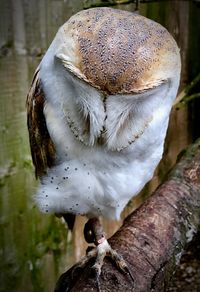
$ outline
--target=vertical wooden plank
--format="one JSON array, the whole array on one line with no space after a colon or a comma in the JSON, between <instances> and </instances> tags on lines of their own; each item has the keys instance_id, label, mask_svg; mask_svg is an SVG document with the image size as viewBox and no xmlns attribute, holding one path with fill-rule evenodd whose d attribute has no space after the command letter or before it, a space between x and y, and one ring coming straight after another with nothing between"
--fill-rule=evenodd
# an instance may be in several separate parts
<instances>
[{"instance_id":1,"label":"vertical wooden plank","mask_svg":"<svg viewBox=\"0 0 200 292\"><path fill-rule=\"evenodd\" d=\"M39 20L37 26L38 24L38 28L40 36L40 44L41 50L43 53L46 49L48 45L47 32L47 17L46 4L46 0L41 0L39 1L38 2L38 8Z\"/></svg>"},{"instance_id":2,"label":"vertical wooden plank","mask_svg":"<svg viewBox=\"0 0 200 292\"><path fill-rule=\"evenodd\" d=\"M22 0L12 0L12 9L13 27L13 35L14 47L18 55L25 55L26 53L26 44L25 29L24 16L24 12Z\"/></svg>"},{"instance_id":3,"label":"vertical wooden plank","mask_svg":"<svg viewBox=\"0 0 200 292\"><path fill-rule=\"evenodd\" d=\"M188 49L189 39L188 41L189 33L189 2L185 1L174 1L173 6L169 5L169 17L166 22L166 26L170 32L175 38L180 49L182 65L181 76L180 90L185 87L188 82L188 76L189 72L188 63ZM162 164L160 170L161 175L169 168L175 163L178 153L183 149L190 143L192 139L191 134L189 130L189 122L188 124L189 117L188 108L187 106L179 110L173 110L171 115L168 133L167 137L166 146L165 156Z\"/></svg>"},{"instance_id":4,"label":"vertical wooden plank","mask_svg":"<svg viewBox=\"0 0 200 292\"><path fill-rule=\"evenodd\" d=\"M24 19L26 30L26 39L27 53L30 55L36 56L41 54L42 53L41 48L42 44L40 32L40 25L39 18L40 14L39 5L40 1L32 0L31 1L23 0L24 14ZM44 7L44 12L46 9L46 7Z\"/></svg>"},{"instance_id":5,"label":"vertical wooden plank","mask_svg":"<svg viewBox=\"0 0 200 292\"><path fill-rule=\"evenodd\" d=\"M30 170L30 155L27 136L25 118L25 106L23 96L27 90L27 61L25 56L18 56L18 61L12 56L1 58L0 83L1 90L0 95L0 129L1 133L0 156L0 190L1 194L0 209L1 218L0 219L1 231L0 235L1 255L1 285L2 291L12 291L16 288L22 287L27 280L30 280L27 264L27 258L29 235L29 221L27 221L30 210L27 204L27 200L26 196L30 191L30 186L33 185L33 177ZM22 274L26 280L22 280Z\"/></svg>"},{"instance_id":6,"label":"vertical wooden plank","mask_svg":"<svg viewBox=\"0 0 200 292\"><path fill-rule=\"evenodd\" d=\"M189 23L190 27L189 40L189 49L188 47L189 54L188 59L189 57L189 80L191 81L199 74L200 70L200 59L199 57L200 49L200 5L199 1L194 3L190 3L190 16ZM196 99L190 104L189 108L191 112L190 120L191 122L191 129L194 140L200 137L200 116L199 112L200 106L200 99ZM195 86L195 87L191 93L195 93L200 92L200 83Z\"/></svg>"},{"instance_id":7,"label":"vertical wooden plank","mask_svg":"<svg viewBox=\"0 0 200 292\"><path fill-rule=\"evenodd\" d=\"M12 23L10 15L11 9L11 1L3 0L1 0L0 7L1 11L0 24L0 44L1 54L5 54L6 52L6 46L8 49L11 45L12 41ZM3 51L3 47L5 48Z\"/></svg>"},{"instance_id":8,"label":"vertical wooden plank","mask_svg":"<svg viewBox=\"0 0 200 292\"><path fill-rule=\"evenodd\" d=\"M88 244L86 243L84 239L83 230L84 226L87 221L87 220L85 217L81 216L77 216L73 232L73 238L72 242L73 252L73 261L74 263L78 261L79 259L85 255L85 252Z\"/></svg>"}]
</instances>

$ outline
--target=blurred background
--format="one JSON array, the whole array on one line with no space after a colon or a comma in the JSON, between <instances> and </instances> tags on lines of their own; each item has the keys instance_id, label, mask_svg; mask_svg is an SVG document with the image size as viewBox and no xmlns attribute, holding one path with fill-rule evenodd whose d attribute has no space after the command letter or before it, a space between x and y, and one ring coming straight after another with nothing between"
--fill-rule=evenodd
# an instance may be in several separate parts
<instances>
[{"instance_id":1,"label":"blurred background","mask_svg":"<svg viewBox=\"0 0 200 292\"><path fill-rule=\"evenodd\" d=\"M111 0L98 1L70 0L0 0L0 143L0 291L48 292L53 290L57 277L79 259L84 254L85 246L82 232L85 220L81 217L77 218L73 234L68 231L64 223L54 216L41 214L34 204L32 197L37 183L34 176L34 171L31 160L26 122L26 97L34 71L55 35L59 27L73 14L81 10L95 6L108 6L131 11L135 10L135 1ZM165 156L156 171L154 177L138 197L131 202L123 213L122 219L143 202L164 178L166 174L176 161L177 154L200 135L200 102L198 98L200 94L200 58L200 1L166 1L140 0L139 13L144 15L162 24L169 30L176 40L181 50L182 66L181 86L179 92L184 96L183 91L186 87L186 97L183 102L177 104L172 111L168 133L165 145ZM122 222L104 222L107 234L112 235L122 223Z\"/></svg>"}]
</instances>

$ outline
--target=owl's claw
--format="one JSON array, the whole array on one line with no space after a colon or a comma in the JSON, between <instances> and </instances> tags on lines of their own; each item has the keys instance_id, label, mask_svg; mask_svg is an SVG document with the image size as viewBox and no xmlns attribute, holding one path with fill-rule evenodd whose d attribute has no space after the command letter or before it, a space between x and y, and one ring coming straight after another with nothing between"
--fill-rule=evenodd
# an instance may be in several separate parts
<instances>
[{"instance_id":1,"label":"owl's claw","mask_svg":"<svg viewBox=\"0 0 200 292\"><path fill-rule=\"evenodd\" d=\"M112 249L105 237L102 227L98 218L93 218L89 219L85 226L84 232L85 238L88 243L93 243L97 246L92 248L90 246L87 250L87 255L84 257L77 263L67 272L62 275L59 280L56 286L56 292L70 291L70 290L76 282L80 276L84 268L90 260L94 259L93 264L91 268L95 277L98 292L102 292L100 281L101 272L105 257L110 257L116 265L120 271L124 273L129 275L134 284L134 279L132 274L127 264L121 255L117 253L117 251ZM65 285L65 291L61 286L64 281ZM62 279L65 278L65 280Z\"/></svg>"},{"instance_id":2,"label":"owl's claw","mask_svg":"<svg viewBox=\"0 0 200 292\"><path fill-rule=\"evenodd\" d=\"M94 266L96 265L92 266L93 271L94 269L96 284L98 292L102 292L101 288L100 279L101 269L99 272L99 269Z\"/></svg>"},{"instance_id":3,"label":"owl's claw","mask_svg":"<svg viewBox=\"0 0 200 292\"><path fill-rule=\"evenodd\" d=\"M83 268L91 259L96 257L94 265L90 268L94 271L97 286L98 292L101 292L100 278L101 272L105 257L110 257L114 263L115 263L119 270L126 274L128 274L134 283L134 279L130 270L127 264L121 255L117 253L117 251L112 249L107 240L105 238L104 241L96 246L96 249L95 247L87 253L87 255L80 260L73 268L73 270L72 277L74 272L78 268Z\"/></svg>"},{"instance_id":4,"label":"owl's claw","mask_svg":"<svg viewBox=\"0 0 200 292\"><path fill-rule=\"evenodd\" d=\"M114 262L120 271L126 274L128 274L133 282L134 284L134 279L130 270L127 264L121 255L118 254L117 251L113 250L106 239L104 239L104 241L89 251L85 257L84 257L69 270L61 276L56 286L56 292L70 291L70 290L76 282L82 273L82 271L89 261L95 258L96 258L93 265L91 267L92 273L95 278L96 282L96 287L98 291L98 292L102 292L100 281L101 272L105 257L110 257L113 262L114 260ZM65 284L67 288L63 289L62 287L61 289L61 283L63 286L63 282Z\"/></svg>"},{"instance_id":5,"label":"owl's claw","mask_svg":"<svg viewBox=\"0 0 200 292\"><path fill-rule=\"evenodd\" d=\"M120 271L125 272L123 273L129 274L130 277L134 284L134 279L132 274L127 264L121 255L116 252L118 251L113 250L106 239L105 236L102 226L98 218L92 218L88 220L88 221L85 225L84 232L85 238L88 243L94 243L96 246L96 254L93 255L96 256L96 260L94 266L93 264L93 269L94 269L96 273L96 277L97 281L98 291L101 291L100 286L100 282L99 282L101 271L103 265L104 259L106 256L111 258L115 263ZM90 252L87 254L90 256ZM94 254L94 249L93 252Z\"/></svg>"},{"instance_id":6,"label":"owl's claw","mask_svg":"<svg viewBox=\"0 0 200 292\"><path fill-rule=\"evenodd\" d=\"M93 267L98 271L98 273L99 277L101 273L101 269L103 265L104 258L106 257L110 257L114 263L115 263L119 270L123 272L124 273L129 274L130 278L134 283L134 279L132 274L126 262L120 254L118 254L116 250L113 250L105 238L105 241L97 246L97 257L95 263Z\"/></svg>"},{"instance_id":7,"label":"owl's claw","mask_svg":"<svg viewBox=\"0 0 200 292\"><path fill-rule=\"evenodd\" d=\"M97 246L97 257L95 263L92 267L96 272L96 281L97 283L98 291L101 292L100 281L101 270L103 265L104 259L106 257L110 257L114 262L118 268L118 269L124 273L129 274L130 277L134 284L134 279L132 274L127 264L121 255L117 253L117 251L112 249L106 239L105 240L105 241Z\"/></svg>"},{"instance_id":8,"label":"owl's claw","mask_svg":"<svg viewBox=\"0 0 200 292\"><path fill-rule=\"evenodd\" d=\"M125 272L123 273L129 274L130 277L133 282L134 282L134 278L126 262L121 255L116 252L115 250L111 249L110 251L110 255L112 259L116 264L120 271Z\"/></svg>"}]
</instances>

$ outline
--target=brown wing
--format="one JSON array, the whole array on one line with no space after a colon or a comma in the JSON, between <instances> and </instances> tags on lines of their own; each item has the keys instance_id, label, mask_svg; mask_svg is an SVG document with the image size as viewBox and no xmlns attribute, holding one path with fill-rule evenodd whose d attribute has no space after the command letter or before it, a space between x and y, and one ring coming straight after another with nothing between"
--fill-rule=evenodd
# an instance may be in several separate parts
<instances>
[{"instance_id":1,"label":"brown wing","mask_svg":"<svg viewBox=\"0 0 200 292\"><path fill-rule=\"evenodd\" d=\"M55 157L55 148L47 129L45 117L43 112L45 101L45 96L39 76L39 67L35 73L29 92L27 98L27 121L32 158L35 167L35 171L36 177L42 177L46 172L47 168L54 165ZM74 225L75 219L75 214L61 214L64 218L67 223L70 230L72 230Z\"/></svg>"},{"instance_id":2,"label":"brown wing","mask_svg":"<svg viewBox=\"0 0 200 292\"><path fill-rule=\"evenodd\" d=\"M54 165L55 157L55 148L47 129L46 122L43 110L44 110L45 96L39 76L40 69L38 68L35 73L29 92L27 98L27 121L31 151L33 163L35 167L35 171L36 177L40 177L46 173L47 168Z\"/></svg>"}]
</instances>

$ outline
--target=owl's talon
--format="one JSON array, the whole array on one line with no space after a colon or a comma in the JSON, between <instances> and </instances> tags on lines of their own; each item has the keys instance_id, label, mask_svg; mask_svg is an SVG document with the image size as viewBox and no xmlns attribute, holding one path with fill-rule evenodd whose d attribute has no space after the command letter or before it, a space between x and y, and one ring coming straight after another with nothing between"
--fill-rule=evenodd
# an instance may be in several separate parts
<instances>
[{"instance_id":1,"label":"owl's talon","mask_svg":"<svg viewBox=\"0 0 200 292\"><path fill-rule=\"evenodd\" d=\"M129 274L130 277L133 283L133 285L135 281L133 276L128 266L125 267L125 271L128 275Z\"/></svg>"},{"instance_id":2,"label":"owl's talon","mask_svg":"<svg viewBox=\"0 0 200 292\"><path fill-rule=\"evenodd\" d=\"M116 252L116 251L111 249L110 254L111 257L116 264L119 269L125 273L129 274L129 275L134 283L134 279L132 274L127 264L121 255Z\"/></svg>"},{"instance_id":3,"label":"owl's talon","mask_svg":"<svg viewBox=\"0 0 200 292\"><path fill-rule=\"evenodd\" d=\"M109 254L112 259L115 263L119 269L121 271L129 275L131 279L133 282L134 284L134 278L126 262L123 258L122 255L118 254L116 250L110 249Z\"/></svg>"},{"instance_id":4,"label":"owl's talon","mask_svg":"<svg viewBox=\"0 0 200 292\"><path fill-rule=\"evenodd\" d=\"M101 268L99 268L99 266L95 263L92 267L92 271L94 272L95 276L96 284L98 292L99 292L103 291L101 289L100 280Z\"/></svg>"}]
</instances>

